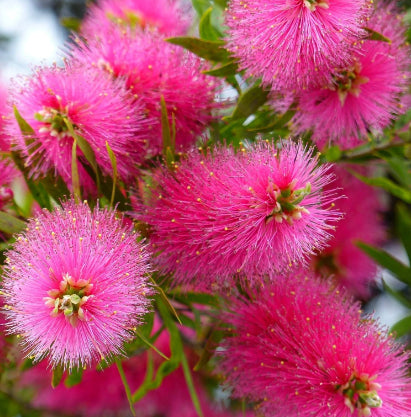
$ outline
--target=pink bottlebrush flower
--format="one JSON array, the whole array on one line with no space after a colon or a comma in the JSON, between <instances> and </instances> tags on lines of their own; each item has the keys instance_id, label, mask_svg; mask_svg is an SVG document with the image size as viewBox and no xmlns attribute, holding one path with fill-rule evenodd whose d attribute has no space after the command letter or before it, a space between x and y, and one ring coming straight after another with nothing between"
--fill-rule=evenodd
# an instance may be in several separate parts
<instances>
[{"instance_id":1,"label":"pink bottlebrush flower","mask_svg":"<svg viewBox=\"0 0 411 417\"><path fill-rule=\"evenodd\" d=\"M368 244L377 245L381 243L384 237L384 232L379 213L382 209L378 194L376 190L357 179L343 168L335 166L333 170L336 180L335 185L341 189L341 193L346 197L336 201L336 207L345 217L338 222L332 239L328 243L327 247L313 258L312 265L317 272L326 276L333 275L336 280L357 296L368 298L370 294L369 287L376 278L377 268L375 263L355 245L355 241L362 241ZM330 188L326 184L325 189Z\"/></svg>"},{"instance_id":2,"label":"pink bottlebrush flower","mask_svg":"<svg viewBox=\"0 0 411 417\"><path fill-rule=\"evenodd\" d=\"M292 416L307 417L315 416L350 417L405 417L411 408L411 381L407 374L407 364L408 354L370 318L361 319L359 305L341 294L328 283L295 271L288 276L272 276L272 285L264 288L257 294L250 294L251 300L229 300L232 313L227 313L225 318L233 333L223 344L221 367L236 397L247 397L259 403L260 409L265 416L286 417Z\"/></svg>"},{"instance_id":3,"label":"pink bottlebrush flower","mask_svg":"<svg viewBox=\"0 0 411 417\"><path fill-rule=\"evenodd\" d=\"M330 208L331 202L336 196L331 191L323 192L322 188L331 181L327 166L317 167L317 158L312 155L312 149L305 149L302 144L283 141L281 151L273 145L263 142L237 153L231 148L218 148L205 156L193 151L173 173L165 171L155 177L160 186L154 192L152 204L139 219L147 223L151 229L150 241L154 252L161 252L154 260L162 272L174 273L175 284L190 283L199 288L209 288L216 282L222 285L228 279L231 284L234 275L249 277L287 268L293 263L300 263L309 255L322 248L330 236L331 222L338 218L338 213Z\"/></svg>"},{"instance_id":4,"label":"pink bottlebrush flower","mask_svg":"<svg viewBox=\"0 0 411 417\"><path fill-rule=\"evenodd\" d=\"M125 181L130 181L137 173L136 164L144 158L143 145L147 135L145 131L147 127L143 118L141 105L131 97L120 82L115 82L108 77L92 68L78 67L67 67L40 68L30 77L14 87L13 102L22 116L35 131L30 145L27 144L27 137L21 134L18 124L13 118L9 123L8 132L25 158L33 177L45 175L51 170L60 175L67 183L71 185L71 168L73 137L65 120L70 122L76 134L84 137L95 153L97 162L105 174L112 175L112 166L106 147L106 141L116 155L119 177ZM78 164L81 183L84 187L91 182L82 164ZM83 153L78 148L79 157Z\"/></svg>"},{"instance_id":5,"label":"pink bottlebrush flower","mask_svg":"<svg viewBox=\"0 0 411 417\"><path fill-rule=\"evenodd\" d=\"M187 17L187 11L183 10L181 5L178 1L170 0L158 0L154 1L146 0L101 0L98 4L91 5L82 25L82 33L85 37L90 38L101 35L104 37L104 31L113 23L122 28L126 28L156 31L167 36L176 36L186 34L191 21Z\"/></svg>"},{"instance_id":6,"label":"pink bottlebrush flower","mask_svg":"<svg viewBox=\"0 0 411 417\"><path fill-rule=\"evenodd\" d=\"M240 60L240 67L246 70L246 76L261 77L264 84L271 85L274 90L298 90L325 84L331 81L330 73L336 67L347 65L351 60L351 54L360 38L364 35L362 28L369 13L372 1L344 0L278 0L273 2L265 0L233 0L229 3L226 21L228 28L228 47L234 56Z\"/></svg>"},{"instance_id":7,"label":"pink bottlebrush flower","mask_svg":"<svg viewBox=\"0 0 411 417\"><path fill-rule=\"evenodd\" d=\"M162 148L161 111L161 97L165 99L171 127L173 114L175 118L176 134L176 151L182 151L194 144L197 136L201 135L212 120L212 110L222 106L213 101L219 85L215 78L201 73L205 68L204 63L196 56L180 47L169 44L153 33L144 33L137 36L129 31L121 31L114 27L106 31L101 39L90 39L87 44L77 39L77 48L73 49L71 53L72 59L82 64L90 64L111 74L115 77L123 77L132 93L141 100L144 106L144 113L149 127L149 141L147 145L147 155L151 156L161 152Z\"/></svg>"},{"instance_id":8,"label":"pink bottlebrush flower","mask_svg":"<svg viewBox=\"0 0 411 417\"><path fill-rule=\"evenodd\" d=\"M381 132L383 128L387 127L396 114L405 113L406 107L402 102L407 91L410 74L409 69L411 62L409 46L405 44L405 27L401 22L401 16L392 3L380 2L367 26L391 39L391 43L371 40L363 41L361 50L356 53L354 63L334 72L334 81L331 87L312 89L301 93L299 100L299 110L294 119L295 129L298 134L308 130L313 130L313 138L321 148L330 142L346 147L350 145L344 138L354 138L363 139L369 131Z\"/></svg>"},{"instance_id":9,"label":"pink bottlebrush flower","mask_svg":"<svg viewBox=\"0 0 411 417\"><path fill-rule=\"evenodd\" d=\"M149 304L147 296L150 292L147 282L147 255L144 247L136 241L136 235L117 218L115 212L97 208L91 211L85 202L76 206L73 201L68 201L51 213L46 211L30 221L26 232L19 235L13 249L8 252L3 278L9 333L21 334L25 351L37 361L47 356L53 366L60 364L66 368L89 365L96 360L121 353L123 342L133 337L133 328L140 323L142 315L146 313Z\"/></svg>"}]
</instances>

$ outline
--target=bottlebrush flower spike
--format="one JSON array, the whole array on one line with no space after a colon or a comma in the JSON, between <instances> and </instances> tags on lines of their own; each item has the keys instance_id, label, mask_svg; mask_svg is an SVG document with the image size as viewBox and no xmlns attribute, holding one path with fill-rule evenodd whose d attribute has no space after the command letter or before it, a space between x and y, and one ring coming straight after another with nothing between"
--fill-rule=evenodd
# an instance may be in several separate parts
<instances>
[{"instance_id":1,"label":"bottlebrush flower spike","mask_svg":"<svg viewBox=\"0 0 411 417\"><path fill-rule=\"evenodd\" d=\"M158 0L154 1L146 0L102 0L96 4L91 5L82 25L82 33L85 37L90 38L103 34L107 27L114 23L121 28L128 28L136 30L144 30L157 31L163 35L168 36L174 36L183 35L187 32L190 22L187 16L187 11L183 10L182 6L178 1L168 0Z\"/></svg>"},{"instance_id":2,"label":"bottlebrush flower spike","mask_svg":"<svg viewBox=\"0 0 411 417\"><path fill-rule=\"evenodd\" d=\"M202 60L191 53L178 46L172 45L153 33L144 33L137 36L130 31L122 31L112 26L111 30L107 30L101 38L89 39L86 44L77 38L77 47L70 52L72 59L82 65L92 65L116 77L124 78L129 89L143 104L149 131L149 139L146 145L147 158L162 152L163 143L161 125L161 96L165 101L168 111L170 127L172 125L172 113L175 117L176 135L176 151L182 151L194 144L198 136L202 134L213 118L212 111L222 106L214 100L219 84L214 77L208 76L202 73L206 68Z\"/></svg>"},{"instance_id":3,"label":"bottlebrush flower spike","mask_svg":"<svg viewBox=\"0 0 411 417\"><path fill-rule=\"evenodd\" d=\"M209 288L216 283L221 286L232 284L235 274L249 278L256 274L261 275L273 270L282 270L305 260L306 256L323 247L330 236L331 223L338 218L338 213L330 207L335 196L334 192L323 192L322 188L332 180L328 166L317 167L317 158L312 155L312 149L305 149L302 144L283 141L279 150L273 145L263 142L237 153L231 148L218 148L205 156L193 151L173 173L164 171L156 177L159 187L153 193L153 201L144 214L136 216L151 226L150 241L154 251L161 253L154 259L157 265L163 272L174 273L175 284L189 283L199 288Z\"/></svg>"},{"instance_id":4,"label":"bottlebrush flower spike","mask_svg":"<svg viewBox=\"0 0 411 417\"><path fill-rule=\"evenodd\" d=\"M362 29L371 8L372 1L344 0L279 0L275 1L261 0L233 0L229 3L226 21L228 28L228 48L240 61L241 68L246 70L246 76L261 77L264 84L271 85L274 90L300 90L317 85L324 85L331 81L330 74L334 68L346 65L351 61L351 55L359 40L365 33Z\"/></svg>"},{"instance_id":5,"label":"bottlebrush flower spike","mask_svg":"<svg viewBox=\"0 0 411 417\"><path fill-rule=\"evenodd\" d=\"M379 2L376 9L367 26L390 39L392 43L372 40L364 40L361 50L356 53L354 63L334 72L333 86L319 88L302 92L299 101L299 109L293 121L296 133L301 133L307 130L313 130L313 138L321 149L327 143L332 142L348 148L351 141L347 141L343 138L356 138L363 139L369 131L381 132L383 128L387 127L396 114L405 113L406 107L402 102L407 91L410 74L409 68L411 64L410 49L406 43L405 28L401 21L402 17L392 2Z\"/></svg>"},{"instance_id":6,"label":"bottlebrush flower spike","mask_svg":"<svg viewBox=\"0 0 411 417\"><path fill-rule=\"evenodd\" d=\"M97 208L91 211L86 202L76 206L73 201L68 201L53 212L44 211L37 219L30 220L27 230L18 236L13 249L8 252L3 274L3 288L9 333L20 334L25 352L37 361L47 356L52 366L61 365L66 368L89 365L95 361L121 353L123 342L132 339L134 327L140 324L142 316L147 312L149 302L147 298L151 291L147 283L147 255L144 247L136 241L136 235L123 225L121 218L116 218L115 212Z\"/></svg>"},{"instance_id":7,"label":"bottlebrush flower spike","mask_svg":"<svg viewBox=\"0 0 411 417\"><path fill-rule=\"evenodd\" d=\"M370 286L375 280L377 273L377 267L374 261L355 246L355 241L361 241L374 246L381 244L384 238L384 231L380 216L382 208L377 191L356 178L340 166L336 166L332 169L336 179L335 185L345 197L336 201L336 208L343 214L343 218L339 221L332 238L328 243L327 247L312 259L312 264L315 270L326 277L331 276L348 289L352 294L367 299L370 294ZM365 174L364 170L360 170L359 173ZM326 184L325 189L331 188Z\"/></svg>"},{"instance_id":8,"label":"bottlebrush flower spike","mask_svg":"<svg viewBox=\"0 0 411 417\"><path fill-rule=\"evenodd\" d=\"M251 300L229 300L231 312L225 316L233 336L227 338L223 344L221 366L235 397L246 397L258 402L261 411L266 417L313 416L348 417L403 417L408 415L411 405L411 381L407 375L407 364L408 354L370 318L361 319L359 305L332 288L329 283L294 272L288 276L272 276L272 285L262 288L260 292L251 295Z\"/></svg>"},{"instance_id":9,"label":"bottlebrush flower spike","mask_svg":"<svg viewBox=\"0 0 411 417\"><path fill-rule=\"evenodd\" d=\"M116 156L118 173L122 180L129 181L138 173L136 165L144 156L143 148L147 126L142 115L141 105L129 95L122 83L116 82L93 68L68 66L64 68L53 67L40 68L30 77L15 86L12 98L20 113L33 129L35 133L31 145L27 145L27 137L22 134L18 125L14 119L9 122L8 131L18 149L22 151L33 178L45 175L51 170L60 175L67 183L71 185L71 168L73 136L69 129L67 121L71 124L76 134L84 137L95 153L97 162L105 174L112 175L112 166L106 147L106 141ZM79 164L80 179L83 186L90 187L90 179L85 169ZM82 155L78 146L78 155Z\"/></svg>"}]
</instances>

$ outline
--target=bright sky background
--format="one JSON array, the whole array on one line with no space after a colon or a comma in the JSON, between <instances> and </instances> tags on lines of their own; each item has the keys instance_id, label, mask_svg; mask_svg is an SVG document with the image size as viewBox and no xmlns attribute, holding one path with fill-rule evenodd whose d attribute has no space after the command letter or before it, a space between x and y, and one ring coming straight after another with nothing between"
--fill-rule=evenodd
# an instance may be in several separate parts
<instances>
[{"instance_id":1,"label":"bright sky background","mask_svg":"<svg viewBox=\"0 0 411 417\"><path fill-rule=\"evenodd\" d=\"M3 35L10 36L11 40L7 45L7 49L4 53L0 52L0 72L2 80L7 82L8 79L18 74L29 74L33 66L44 64L49 64L59 59L61 48L64 42L64 32L59 26L57 21L52 13L45 9L39 9L29 0L0 0L0 31Z\"/></svg>"}]
</instances>

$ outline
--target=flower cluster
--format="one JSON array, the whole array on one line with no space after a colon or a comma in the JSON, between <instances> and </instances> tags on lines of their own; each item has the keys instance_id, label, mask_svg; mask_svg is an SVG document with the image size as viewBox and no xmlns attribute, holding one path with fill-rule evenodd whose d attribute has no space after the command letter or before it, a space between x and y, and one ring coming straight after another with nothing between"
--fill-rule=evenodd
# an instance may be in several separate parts
<instances>
[{"instance_id":1,"label":"flower cluster","mask_svg":"<svg viewBox=\"0 0 411 417\"><path fill-rule=\"evenodd\" d=\"M394 2L363 0L231 0L223 12L222 1L192 1L200 16L198 38L187 34L193 15L185 0L97 0L90 7L78 32L65 47L62 64L35 68L31 75L14 79L7 94L0 89L0 241L1 286L0 349L11 363L0 360L0 403L4 392L18 402L27 385L33 386L35 408L68 415L122 417L134 409L140 417L253 416L254 411L236 409L238 399L254 403L258 417L408 417L411 409L410 356L375 319L362 313L360 303L376 292L377 265L359 249L358 241L380 246L385 236L380 214L385 208L374 185L409 203L409 170L410 114L391 124L409 102L410 57L402 15ZM377 248L365 248L408 285L409 267ZM399 234L410 255L408 208L398 205ZM220 376L231 393L224 398L230 412L214 406L207 394L222 394ZM409 306L409 293L392 292L400 302ZM65 383L51 389L45 367L53 368L52 384ZM394 328L404 333L409 317ZM19 343L27 360L20 366ZM376 166L381 177L370 179Z\"/></svg>"}]
</instances>

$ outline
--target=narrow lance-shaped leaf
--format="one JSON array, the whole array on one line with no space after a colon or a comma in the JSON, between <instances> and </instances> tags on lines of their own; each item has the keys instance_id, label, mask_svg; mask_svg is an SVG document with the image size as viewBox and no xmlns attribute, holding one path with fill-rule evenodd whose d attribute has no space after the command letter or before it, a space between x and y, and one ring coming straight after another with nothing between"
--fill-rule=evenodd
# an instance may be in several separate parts
<instances>
[{"instance_id":1,"label":"narrow lance-shaped leaf","mask_svg":"<svg viewBox=\"0 0 411 417\"><path fill-rule=\"evenodd\" d=\"M404 295L397 291L393 289L383 280L382 281L382 282L384 290L399 302L403 305L409 309L411 309L411 300L409 299Z\"/></svg>"},{"instance_id":2,"label":"narrow lance-shaped leaf","mask_svg":"<svg viewBox=\"0 0 411 417\"><path fill-rule=\"evenodd\" d=\"M411 269L406 266L401 262L396 259L388 253L384 251L361 242L358 242L356 245L367 254L372 258L379 264L392 272L398 279L407 284L411 286Z\"/></svg>"},{"instance_id":3,"label":"narrow lance-shaped leaf","mask_svg":"<svg viewBox=\"0 0 411 417\"><path fill-rule=\"evenodd\" d=\"M49 196L45 188L42 184L35 181L30 178L28 170L26 168L19 152L15 151L12 151L11 154L13 160L18 168L22 173L26 183L34 199L38 202L40 206L51 210L52 206L51 205Z\"/></svg>"},{"instance_id":4,"label":"narrow lance-shaped leaf","mask_svg":"<svg viewBox=\"0 0 411 417\"><path fill-rule=\"evenodd\" d=\"M389 192L395 196L405 201L406 202L411 204L411 190L406 189L396 184L392 181L387 178L383 177L368 178L359 174L354 171L350 170L353 175L365 183L369 185L381 188Z\"/></svg>"},{"instance_id":5,"label":"narrow lance-shaped leaf","mask_svg":"<svg viewBox=\"0 0 411 417\"><path fill-rule=\"evenodd\" d=\"M411 333L411 315L402 319L396 323L391 327L391 332L395 333L397 337L401 337L409 333Z\"/></svg>"},{"instance_id":6,"label":"narrow lance-shaped leaf","mask_svg":"<svg viewBox=\"0 0 411 417\"><path fill-rule=\"evenodd\" d=\"M218 77L226 77L230 76L235 75L238 71L239 70L237 61L233 60L234 61L229 61L229 62L216 68L210 70L202 71L204 74L213 76Z\"/></svg>"},{"instance_id":7,"label":"narrow lance-shaped leaf","mask_svg":"<svg viewBox=\"0 0 411 417\"><path fill-rule=\"evenodd\" d=\"M260 86L253 86L248 90L241 95L231 117L229 119L233 120L242 118L246 118L254 113L259 107L265 103L268 97L269 92L265 90Z\"/></svg>"},{"instance_id":8,"label":"narrow lance-shaped leaf","mask_svg":"<svg viewBox=\"0 0 411 417\"><path fill-rule=\"evenodd\" d=\"M112 174L113 181L113 185L111 197L110 202L110 206L113 207L115 198L116 191L116 187L118 175L117 165L117 161L114 153L110 147L107 141L106 142L106 148L111 162L112 170L113 176Z\"/></svg>"},{"instance_id":9,"label":"narrow lance-shaped leaf","mask_svg":"<svg viewBox=\"0 0 411 417\"><path fill-rule=\"evenodd\" d=\"M182 361L182 366L185 379L190 395L192 402L197 413L199 417L204 417L204 415L202 411L200 403L192 377L189 365L187 361L187 359L184 353L183 352Z\"/></svg>"},{"instance_id":10,"label":"narrow lance-shaped leaf","mask_svg":"<svg viewBox=\"0 0 411 417\"><path fill-rule=\"evenodd\" d=\"M14 104L13 109L14 115L21 131L23 135L26 135L31 136L35 135L35 131L34 130L29 124L21 115L18 110L16 106Z\"/></svg>"},{"instance_id":11,"label":"narrow lance-shaped leaf","mask_svg":"<svg viewBox=\"0 0 411 417\"><path fill-rule=\"evenodd\" d=\"M21 232L26 227L26 223L23 221L5 212L0 212L0 231L10 234L13 234Z\"/></svg>"},{"instance_id":12,"label":"narrow lance-shaped leaf","mask_svg":"<svg viewBox=\"0 0 411 417\"><path fill-rule=\"evenodd\" d=\"M98 165L96 159L95 154L92 148L85 138L78 134L75 130L71 122L68 118L64 118L65 123L68 129L70 134L75 141L92 168L95 175L96 179L97 188L100 189L100 175Z\"/></svg>"},{"instance_id":13,"label":"narrow lance-shaped leaf","mask_svg":"<svg viewBox=\"0 0 411 417\"><path fill-rule=\"evenodd\" d=\"M199 33L201 38L207 40L215 41L219 40L220 36L220 33L213 27L211 19L211 16L213 9L212 7L209 7L204 13L201 18L199 24Z\"/></svg>"},{"instance_id":14,"label":"narrow lance-shaped leaf","mask_svg":"<svg viewBox=\"0 0 411 417\"><path fill-rule=\"evenodd\" d=\"M403 245L407 253L410 265L411 265L411 213L409 209L408 211L404 205L398 205L397 210L397 231Z\"/></svg>"},{"instance_id":15,"label":"narrow lance-shaped leaf","mask_svg":"<svg viewBox=\"0 0 411 417\"><path fill-rule=\"evenodd\" d=\"M370 40L388 42L386 43L391 43L391 39L390 39L386 37L382 34L370 28L366 27L362 28L368 33L368 35L367 39Z\"/></svg>"},{"instance_id":16,"label":"narrow lance-shaped leaf","mask_svg":"<svg viewBox=\"0 0 411 417\"><path fill-rule=\"evenodd\" d=\"M62 379L64 372L64 371L63 367L59 365L54 368L53 367L52 375L51 386L54 388L56 388L60 383Z\"/></svg>"},{"instance_id":17,"label":"narrow lance-shaped leaf","mask_svg":"<svg viewBox=\"0 0 411 417\"><path fill-rule=\"evenodd\" d=\"M206 11L211 5L209 0L192 0L192 2L193 6L197 13L200 18L201 18Z\"/></svg>"},{"instance_id":18,"label":"narrow lance-shaped leaf","mask_svg":"<svg viewBox=\"0 0 411 417\"><path fill-rule=\"evenodd\" d=\"M80 384L82 380L83 372L84 371L82 367L79 367L71 369L64 382L64 385L68 388Z\"/></svg>"},{"instance_id":19,"label":"narrow lance-shaped leaf","mask_svg":"<svg viewBox=\"0 0 411 417\"><path fill-rule=\"evenodd\" d=\"M161 96L161 124L162 128L163 148L163 155L166 161L168 167L171 168L175 160L175 122L173 127L173 131L171 130L169 122L168 113L165 100L163 96Z\"/></svg>"},{"instance_id":20,"label":"narrow lance-shaped leaf","mask_svg":"<svg viewBox=\"0 0 411 417\"><path fill-rule=\"evenodd\" d=\"M230 59L230 55L228 51L224 47L225 43L222 41L212 41L191 37L175 37L173 38L168 38L167 41L173 44L181 46L186 49L192 52L198 56L205 59L215 62L226 62Z\"/></svg>"},{"instance_id":21,"label":"narrow lance-shaped leaf","mask_svg":"<svg viewBox=\"0 0 411 417\"><path fill-rule=\"evenodd\" d=\"M260 127L256 127L251 129L247 129L251 132L271 132L271 131L283 128L292 118L295 115L296 111L294 110L289 110L286 112L278 118L276 119L271 123L267 125Z\"/></svg>"},{"instance_id":22,"label":"narrow lance-shaped leaf","mask_svg":"<svg viewBox=\"0 0 411 417\"><path fill-rule=\"evenodd\" d=\"M153 276L151 277L150 278L151 282L155 285L157 292L158 290L159 295L164 303L167 307L173 314L176 318L179 323L182 324L177 312L174 307L169 300L163 289L157 284Z\"/></svg>"},{"instance_id":23,"label":"narrow lance-shaped leaf","mask_svg":"<svg viewBox=\"0 0 411 417\"><path fill-rule=\"evenodd\" d=\"M76 140L73 141L72 150L72 185L73 189L74 197L77 203L82 200L81 199L81 195L80 184L78 168L77 157L77 144Z\"/></svg>"}]
</instances>

